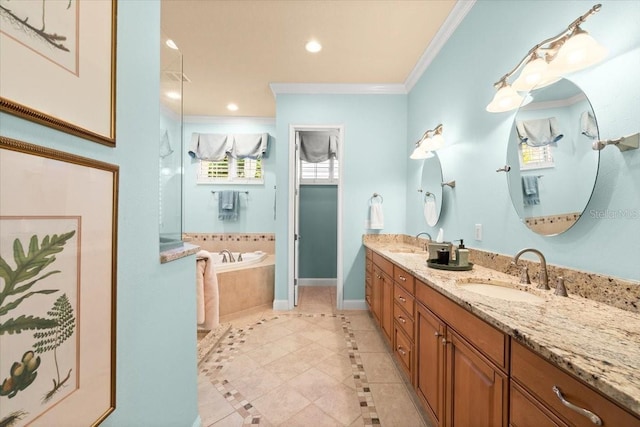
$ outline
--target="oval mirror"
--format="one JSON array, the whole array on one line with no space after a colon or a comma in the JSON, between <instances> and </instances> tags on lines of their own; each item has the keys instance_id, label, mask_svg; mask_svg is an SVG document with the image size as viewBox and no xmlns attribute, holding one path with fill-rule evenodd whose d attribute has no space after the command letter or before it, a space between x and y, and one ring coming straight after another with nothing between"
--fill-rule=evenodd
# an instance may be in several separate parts
<instances>
[{"instance_id":1,"label":"oval mirror","mask_svg":"<svg viewBox=\"0 0 640 427\"><path fill-rule=\"evenodd\" d=\"M426 223L430 226L435 226L439 219L441 211L443 190L442 186L443 178L441 165L437 154L433 152L433 156L423 160L421 180L421 192L423 211Z\"/></svg>"},{"instance_id":2,"label":"oval mirror","mask_svg":"<svg viewBox=\"0 0 640 427\"><path fill-rule=\"evenodd\" d=\"M595 115L588 99L578 86L566 79L562 79L552 85L534 90L528 94L533 98L531 102L520 107L516 114L507 149L507 163L511 168L507 175L510 197L518 215L528 228L541 235L557 235L567 230L579 220L591 197L596 181L599 163L599 151L592 149L592 143L599 138Z\"/></svg>"}]
</instances>

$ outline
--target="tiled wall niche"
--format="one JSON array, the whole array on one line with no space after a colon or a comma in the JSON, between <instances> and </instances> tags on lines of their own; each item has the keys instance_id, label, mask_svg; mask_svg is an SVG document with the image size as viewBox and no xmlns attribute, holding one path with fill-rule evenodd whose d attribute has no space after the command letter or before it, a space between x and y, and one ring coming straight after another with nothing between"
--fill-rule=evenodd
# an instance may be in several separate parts
<instances>
[{"instance_id":1,"label":"tiled wall niche","mask_svg":"<svg viewBox=\"0 0 640 427\"><path fill-rule=\"evenodd\" d=\"M271 233L247 233L243 234L239 233L211 234L195 233L183 233L183 240L190 243L202 247L200 248L212 252L218 252L222 250L227 249L233 252L245 252L262 251L271 254L275 254L275 234Z\"/></svg>"}]
</instances>

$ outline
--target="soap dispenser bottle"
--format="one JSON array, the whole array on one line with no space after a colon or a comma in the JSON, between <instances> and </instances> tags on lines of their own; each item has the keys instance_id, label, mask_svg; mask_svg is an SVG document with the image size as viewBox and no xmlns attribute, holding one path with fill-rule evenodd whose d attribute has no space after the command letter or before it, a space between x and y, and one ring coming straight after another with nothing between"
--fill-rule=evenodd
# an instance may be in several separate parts
<instances>
[{"instance_id":1,"label":"soap dispenser bottle","mask_svg":"<svg viewBox=\"0 0 640 427\"><path fill-rule=\"evenodd\" d=\"M464 239L460 239L460 243L456 250L455 249L456 257L456 262L458 266L468 266L469 264L469 251L465 246L463 240Z\"/></svg>"}]
</instances>

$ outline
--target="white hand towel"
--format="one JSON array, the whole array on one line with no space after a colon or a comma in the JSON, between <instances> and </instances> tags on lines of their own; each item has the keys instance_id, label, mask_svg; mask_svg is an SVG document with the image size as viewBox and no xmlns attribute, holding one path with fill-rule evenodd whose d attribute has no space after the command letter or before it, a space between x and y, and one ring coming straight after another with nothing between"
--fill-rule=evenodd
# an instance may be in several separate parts
<instances>
[{"instance_id":1,"label":"white hand towel","mask_svg":"<svg viewBox=\"0 0 640 427\"><path fill-rule=\"evenodd\" d=\"M430 197L425 201L424 208L424 216L426 221L429 226L435 226L438 220L438 216L436 211L436 207L435 198Z\"/></svg>"},{"instance_id":2,"label":"white hand towel","mask_svg":"<svg viewBox=\"0 0 640 427\"><path fill-rule=\"evenodd\" d=\"M370 229L384 229L384 216L382 207L382 203L375 203L370 205Z\"/></svg>"}]
</instances>

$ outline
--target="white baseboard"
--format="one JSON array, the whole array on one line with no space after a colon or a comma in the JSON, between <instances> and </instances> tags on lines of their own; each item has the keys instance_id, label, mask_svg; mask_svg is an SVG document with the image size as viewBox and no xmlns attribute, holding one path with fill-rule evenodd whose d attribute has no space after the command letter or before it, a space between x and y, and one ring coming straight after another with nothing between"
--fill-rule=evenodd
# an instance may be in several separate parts
<instances>
[{"instance_id":1,"label":"white baseboard","mask_svg":"<svg viewBox=\"0 0 640 427\"><path fill-rule=\"evenodd\" d=\"M299 286L337 286L337 278L299 278L298 281Z\"/></svg>"},{"instance_id":2,"label":"white baseboard","mask_svg":"<svg viewBox=\"0 0 640 427\"><path fill-rule=\"evenodd\" d=\"M285 311L289 310L289 304L288 300L284 299L286 300L274 300L273 303L273 310L278 311Z\"/></svg>"},{"instance_id":3,"label":"white baseboard","mask_svg":"<svg viewBox=\"0 0 640 427\"><path fill-rule=\"evenodd\" d=\"M202 422L200 416L198 415L196 419L192 425L192 427L202 427Z\"/></svg>"},{"instance_id":4,"label":"white baseboard","mask_svg":"<svg viewBox=\"0 0 640 427\"><path fill-rule=\"evenodd\" d=\"M344 300L342 309L345 310L368 310L368 306L367 305L366 300L362 299L363 300Z\"/></svg>"}]
</instances>

